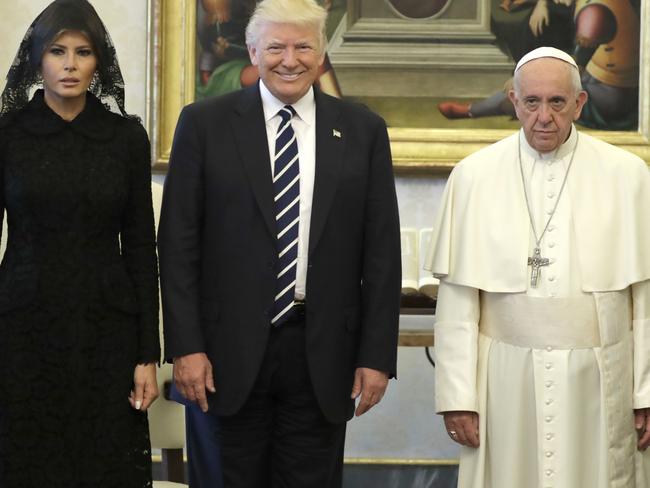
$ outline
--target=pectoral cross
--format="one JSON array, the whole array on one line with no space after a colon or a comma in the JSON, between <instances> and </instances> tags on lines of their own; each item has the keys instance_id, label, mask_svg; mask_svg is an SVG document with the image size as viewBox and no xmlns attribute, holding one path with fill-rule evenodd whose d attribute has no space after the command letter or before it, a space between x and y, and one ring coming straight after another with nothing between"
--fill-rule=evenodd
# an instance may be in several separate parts
<instances>
[{"instance_id":1,"label":"pectoral cross","mask_svg":"<svg viewBox=\"0 0 650 488\"><path fill-rule=\"evenodd\" d=\"M530 286L535 289L537 286L540 273L540 268L543 266L548 266L550 263L549 259L541 257L541 251L539 247L535 247L534 252L532 257L528 257L528 265L532 266Z\"/></svg>"}]
</instances>

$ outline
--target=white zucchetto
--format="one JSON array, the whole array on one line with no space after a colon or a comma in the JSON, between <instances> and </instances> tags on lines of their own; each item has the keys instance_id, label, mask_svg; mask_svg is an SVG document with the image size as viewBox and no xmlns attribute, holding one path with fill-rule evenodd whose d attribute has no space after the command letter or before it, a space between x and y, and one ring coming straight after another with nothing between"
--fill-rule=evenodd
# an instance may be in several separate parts
<instances>
[{"instance_id":1,"label":"white zucchetto","mask_svg":"<svg viewBox=\"0 0 650 488\"><path fill-rule=\"evenodd\" d=\"M548 57L559 59L571 65L578 70L577 64L571 56L565 52L557 48L544 46L535 49L529 52L520 59L516 66L515 71L516 72L525 64L536 59Z\"/></svg>"}]
</instances>

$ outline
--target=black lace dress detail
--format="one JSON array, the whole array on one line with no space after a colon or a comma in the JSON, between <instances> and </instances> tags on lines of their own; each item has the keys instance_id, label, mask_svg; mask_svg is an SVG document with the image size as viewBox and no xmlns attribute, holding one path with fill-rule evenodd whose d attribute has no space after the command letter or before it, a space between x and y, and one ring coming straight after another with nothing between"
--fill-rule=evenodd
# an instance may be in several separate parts
<instances>
[{"instance_id":1,"label":"black lace dress detail","mask_svg":"<svg viewBox=\"0 0 650 488\"><path fill-rule=\"evenodd\" d=\"M110 112L90 93L85 110L69 123L47 108L40 90L24 108L0 118L0 203L6 209L8 221L8 245L0 269L0 488L142 488L151 486L151 459L147 415L132 409L127 399L131 389L135 364L159 361L157 266L151 194L149 142L145 131L138 122Z\"/></svg>"}]
</instances>

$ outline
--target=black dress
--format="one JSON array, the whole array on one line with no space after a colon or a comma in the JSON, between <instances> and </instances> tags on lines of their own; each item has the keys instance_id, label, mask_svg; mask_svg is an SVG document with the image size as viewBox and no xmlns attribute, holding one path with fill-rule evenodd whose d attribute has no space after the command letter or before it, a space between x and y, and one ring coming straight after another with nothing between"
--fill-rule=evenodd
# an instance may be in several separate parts
<instances>
[{"instance_id":1,"label":"black dress","mask_svg":"<svg viewBox=\"0 0 650 488\"><path fill-rule=\"evenodd\" d=\"M66 122L48 108L40 90L26 107L0 119L0 202L8 214L8 246L0 267L0 487L5 488L125 488L151 487L150 446L146 414L132 409L127 399L132 386L134 367L138 364L159 360L157 269L151 191L149 142L145 131L137 121L111 113L90 93L85 108L72 122Z\"/></svg>"}]
</instances>

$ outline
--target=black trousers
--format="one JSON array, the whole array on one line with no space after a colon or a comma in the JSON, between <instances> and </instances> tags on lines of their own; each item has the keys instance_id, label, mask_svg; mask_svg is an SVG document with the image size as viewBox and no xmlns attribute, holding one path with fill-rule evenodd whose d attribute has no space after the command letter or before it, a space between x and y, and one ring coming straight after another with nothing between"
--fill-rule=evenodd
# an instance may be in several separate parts
<instances>
[{"instance_id":1,"label":"black trousers","mask_svg":"<svg viewBox=\"0 0 650 488\"><path fill-rule=\"evenodd\" d=\"M342 484L343 453L346 423L332 424L324 417L317 402L310 379L305 351L304 318L300 316L272 330L260 372L250 396L240 411L236 415L219 417L221 424L220 440L222 451L222 464L225 488L340 488Z\"/></svg>"}]
</instances>

